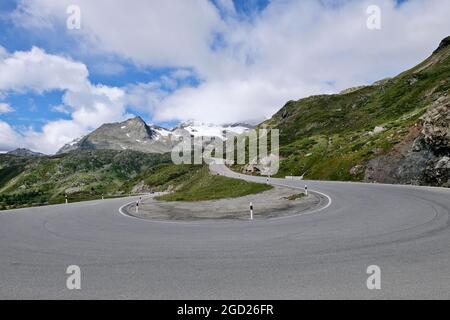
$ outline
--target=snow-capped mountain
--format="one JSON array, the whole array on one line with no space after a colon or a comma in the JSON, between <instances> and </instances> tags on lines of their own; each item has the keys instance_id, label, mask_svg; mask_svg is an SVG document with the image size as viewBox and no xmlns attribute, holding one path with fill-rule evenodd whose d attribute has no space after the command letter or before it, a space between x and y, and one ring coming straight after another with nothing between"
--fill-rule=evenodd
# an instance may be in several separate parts
<instances>
[{"instance_id":1,"label":"snow-capped mountain","mask_svg":"<svg viewBox=\"0 0 450 320\"><path fill-rule=\"evenodd\" d=\"M71 152L72 151L78 149L80 142L85 136L84 136L77 138L72 141L71 142L64 145L57 153L58 154Z\"/></svg>"},{"instance_id":2,"label":"snow-capped mountain","mask_svg":"<svg viewBox=\"0 0 450 320\"><path fill-rule=\"evenodd\" d=\"M119 123L105 124L84 137L75 140L61 148L57 153L65 153L79 149L99 149L122 150L131 150L140 151L148 153L163 153L168 152L173 148L169 138L160 130L159 132L155 129L149 126L139 117L136 117Z\"/></svg>"},{"instance_id":3,"label":"snow-capped mountain","mask_svg":"<svg viewBox=\"0 0 450 320\"><path fill-rule=\"evenodd\" d=\"M181 137L190 138L191 136L198 137L217 137L224 140L230 135L240 135L253 127L245 124L235 124L217 125L193 121L183 122L176 127L171 129L167 129L162 127L146 123L139 116L119 123L105 124L87 135L74 140L61 148L57 154L65 153L80 149L100 149L123 150L134 150L149 153L163 153L170 152L175 144L178 143Z\"/></svg>"}]
</instances>

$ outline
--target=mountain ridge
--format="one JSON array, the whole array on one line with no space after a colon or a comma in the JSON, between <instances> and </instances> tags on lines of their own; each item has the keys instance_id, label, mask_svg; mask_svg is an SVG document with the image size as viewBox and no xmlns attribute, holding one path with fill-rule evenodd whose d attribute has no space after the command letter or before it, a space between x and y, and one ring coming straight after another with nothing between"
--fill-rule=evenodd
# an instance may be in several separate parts
<instances>
[{"instance_id":1,"label":"mountain ridge","mask_svg":"<svg viewBox=\"0 0 450 320\"><path fill-rule=\"evenodd\" d=\"M172 129L168 129L155 125L148 125L141 117L137 116L121 122L103 124L99 128L84 136L76 139L60 148L56 154L60 154L70 152L77 150L90 150L94 149L109 150L131 150L140 151L148 153L163 153L170 152L177 141L176 138L182 136L187 137L192 136L197 137L199 136L218 137L225 140L227 133L238 135L254 127L253 126L241 123L233 124L217 125L189 120L191 121L182 122Z\"/></svg>"},{"instance_id":2,"label":"mountain ridge","mask_svg":"<svg viewBox=\"0 0 450 320\"><path fill-rule=\"evenodd\" d=\"M39 157L44 156L44 154L39 152L36 152L26 148L17 148L17 149L7 152L6 154L24 157Z\"/></svg>"}]
</instances>

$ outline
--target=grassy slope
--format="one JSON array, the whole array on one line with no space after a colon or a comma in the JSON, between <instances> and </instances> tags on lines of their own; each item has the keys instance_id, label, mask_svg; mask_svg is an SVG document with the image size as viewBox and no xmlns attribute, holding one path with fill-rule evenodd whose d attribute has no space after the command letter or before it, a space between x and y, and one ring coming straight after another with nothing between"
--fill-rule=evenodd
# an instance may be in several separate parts
<instances>
[{"instance_id":1,"label":"grassy slope","mask_svg":"<svg viewBox=\"0 0 450 320\"><path fill-rule=\"evenodd\" d=\"M168 163L171 158L167 155L151 155L133 151L120 151L98 150L96 151L82 151L56 156L36 158L18 157L7 155L0 155L0 209L33 205L61 203L65 201L64 193L68 192L70 201L97 199L103 194L107 196L120 194L125 192L122 187L124 183L139 173L161 163Z\"/></svg>"},{"instance_id":2,"label":"grassy slope","mask_svg":"<svg viewBox=\"0 0 450 320\"><path fill-rule=\"evenodd\" d=\"M356 165L363 165L368 160L390 151L392 147L406 136L409 128L415 124L431 103L438 97L450 91L450 48L446 47L419 65L380 85L369 86L346 94L316 96L289 102L269 120L261 125L280 129L280 144L281 166L278 176L303 174L306 170L305 178L316 179L345 180L362 180L364 172L354 175L350 175L350 169ZM368 135L377 126L382 126L387 130L375 135ZM424 70L418 70L426 66Z\"/></svg>"},{"instance_id":3,"label":"grassy slope","mask_svg":"<svg viewBox=\"0 0 450 320\"><path fill-rule=\"evenodd\" d=\"M170 155L155 155L132 151L94 150L96 151L79 151L56 156L35 158L0 155L0 209L6 209L37 205L63 203L67 192L70 202L99 199L103 193L106 197L129 194L137 184L156 191L174 190L176 192L164 197L167 200L186 200L190 201L236 197L267 190L269 186L258 184L217 176L210 175L206 166L182 165L173 165L170 159Z\"/></svg>"},{"instance_id":4,"label":"grassy slope","mask_svg":"<svg viewBox=\"0 0 450 320\"><path fill-rule=\"evenodd\" d=\"M188 201L211 200L217 199L238 197L257 193L271 189L272 187L268 185L243 181L226 177L214 175L210 174L208 168L205 166L192 166L186 171L181 169L185 173L177 177L178 181L175 192L157 198L161 200L172 201Z\"/></svg>"}]
</instances>

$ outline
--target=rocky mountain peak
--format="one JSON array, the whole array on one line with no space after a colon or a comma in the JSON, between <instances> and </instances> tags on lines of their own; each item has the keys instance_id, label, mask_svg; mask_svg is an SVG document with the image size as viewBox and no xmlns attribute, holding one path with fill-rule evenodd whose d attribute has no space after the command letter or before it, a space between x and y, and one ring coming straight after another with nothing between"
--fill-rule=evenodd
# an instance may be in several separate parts
<instances>
[{"instance_id":1,"label":"rocky mountain peak","mask_svg":"<svg viewBox=\"0 0 450 320\"><path fill-rule=\"evenodd\" d=\"M136 116L136 117L128 119L125 121L123 122L125 123L134 124L144 126L148 125L146 123L140 116Z\"/></svg>"},{"instance_id":2,"label":"rocky mountain peak","mask_svg":"<svg viewBox=\"0 0 450 320\"><path fill-rule=\"evenodd\" d=\"M441 42L437 49L432 53L435 54L441 51L450 46L450 36L449 36L445 38L441 41Z\"/></svg>"},{"instance_id":3,"label":"rocky mountain peak","mask_svg":"<svg viewBox=\"0 0 450 320\"><path fill-rule=\"evenodd\" d=\"M119 123L111 123L103 125L78 141L74 141L66 145L57 152L64 153L79 149L86 149L91 150L96 149L121 150L132 150L150 153L164 153L170 151L172 147L170 143L164 139L160 139L160 134L147 125L141 117L135 117Z\"/></svg>"},{"instance_id":4,"label":"rocky mountain peak","mask_svg":"<svg viewBox=\"0 0 450 320\"><path fill-rule=\"evenodd\" d=\"M28 149L22 148L18 148L18 149L7 152L7 154L10 154L15 156L26 157L41 157L45 155L45 154L39 152L35 152Z\"/></svg>"},{"instance_id":5,"label":"rocky mountain peak","mask_svg":"<svg viewBox=\"0 0 450 320\"><path fill-rule=\"evenodd\" d=\"M44 154L37 152L35 152L25 148L19 148L12 151L7 152L7 154L18 156L37 157L44 156Z\"/></svg>"}]
</instances>

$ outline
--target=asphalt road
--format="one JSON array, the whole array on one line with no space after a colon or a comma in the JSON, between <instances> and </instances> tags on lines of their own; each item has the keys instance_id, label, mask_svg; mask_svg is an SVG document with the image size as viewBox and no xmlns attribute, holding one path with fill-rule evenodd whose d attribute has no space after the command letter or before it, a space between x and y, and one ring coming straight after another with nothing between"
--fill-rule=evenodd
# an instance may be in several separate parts
<instances>
[{"instance_id":1,"label":"asphalt road","mask_svg":"<svg viewBox=\"0 0 450 320\"><path fill-rule=\"evenodd\" d=\"M0 298L6 299L224 299L307 299L338 298L377 299L400 298L450 299L450 234L449 225L450 189L367 184L270 179L271 183L302 188L306 182L310 190L315 190L330 196L331 202L328 207L312 214L274 220L179 223L168 223L132 218L118 214L119 207L134 199L116 199L0 212ZM67 290L66 285L66 267L77 264L81 269L81 290ZM368 265L378 265L381 269L381 290L369 290L365 284L368 276L366 272ZM215 170L227 175L235 175L223 167L214 165ZM245 179L265 181L265 178L247 177Z\"/></svg>"}]
</instances>

